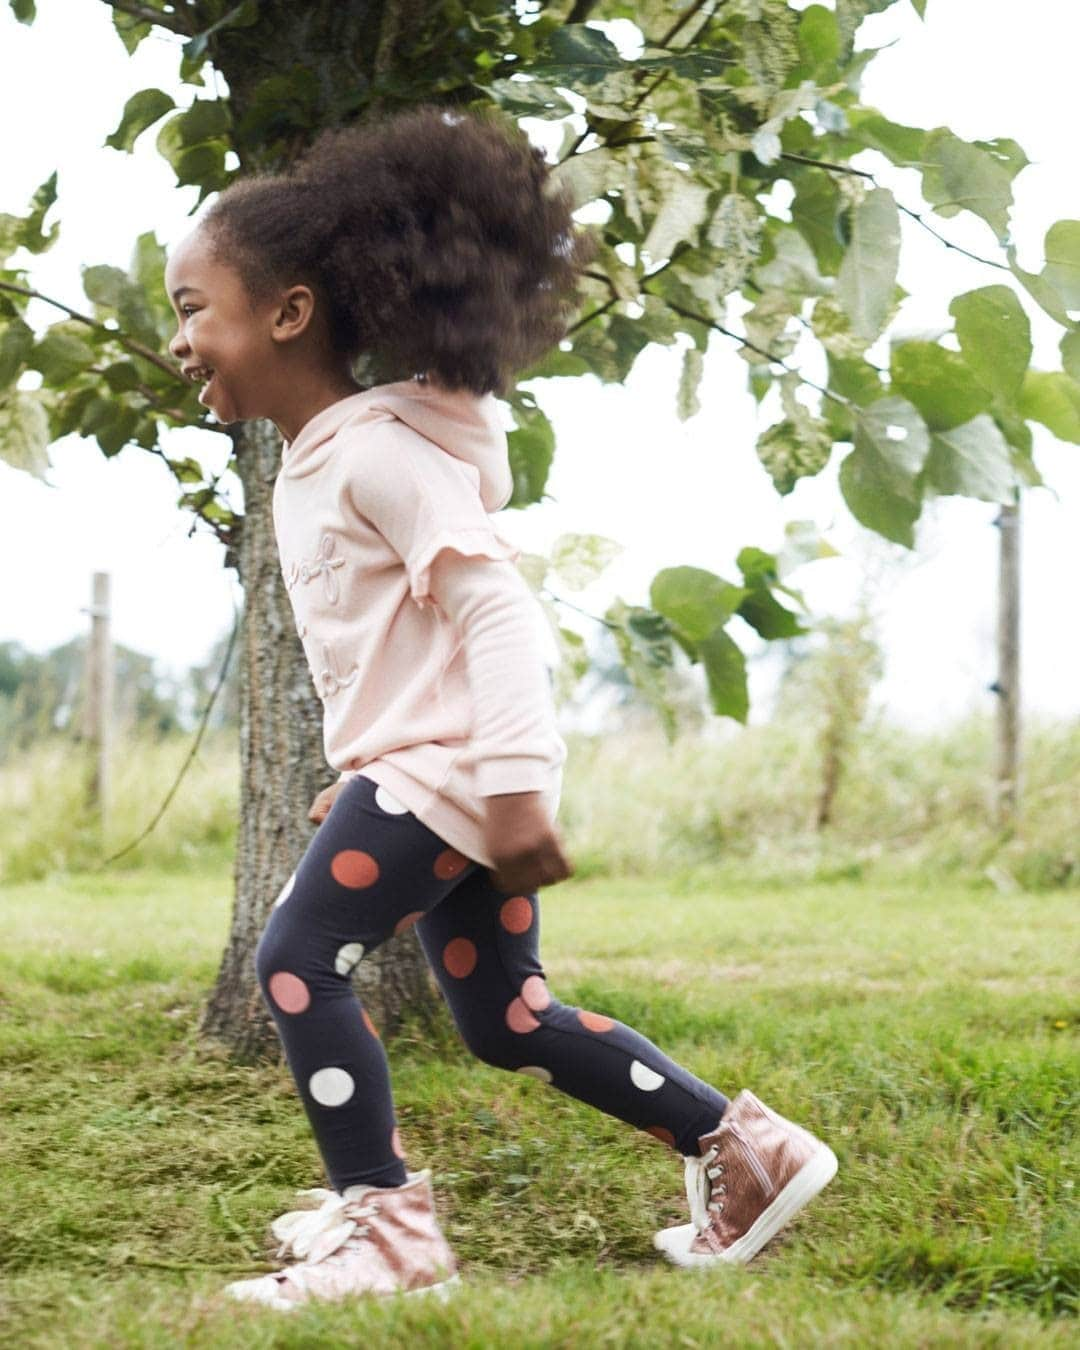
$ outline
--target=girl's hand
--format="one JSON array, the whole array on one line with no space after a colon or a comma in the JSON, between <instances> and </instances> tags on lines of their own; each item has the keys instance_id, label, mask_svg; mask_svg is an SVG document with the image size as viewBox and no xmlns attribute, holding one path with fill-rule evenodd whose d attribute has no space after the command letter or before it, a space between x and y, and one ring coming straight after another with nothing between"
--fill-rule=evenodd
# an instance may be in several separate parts
<instances>
[{"instance_id":1,"label":"girl's hand","mask_svg":"<svg viewBox=\"0 0 1080 1350\"><path fill-rule=\"evenodd\" d=\"M543 803L543 794L537 791L486 796L487 811L484 828L485 846L495 865L489 872L496 888L507 893L524 894L536 891L539 887L556 883L573 875L573 866L564 854L562 838Z\"/></svg>"},{"instance_id":2,"label":"girl's hand","mask_svg":"<svg viewBox=\"0 0 1080 1350\"><path fill-rule=\"evenodd\" d=\"M320 825L328 814L339 791L344 784L338 781L318 793L309 809L308 818Z\"/></svg>"}]
</instances>

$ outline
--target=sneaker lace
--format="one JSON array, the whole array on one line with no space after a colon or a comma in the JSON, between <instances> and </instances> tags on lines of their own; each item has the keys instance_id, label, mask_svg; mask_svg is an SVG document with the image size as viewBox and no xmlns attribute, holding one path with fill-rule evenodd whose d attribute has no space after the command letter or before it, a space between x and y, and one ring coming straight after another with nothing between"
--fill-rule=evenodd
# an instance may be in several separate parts
<instances>
[{"instance_id":1,"label":"sneaker lace","mask_svg":"<svg viewBox=\"0 0 1080 1350\"><path fill-rule=\"evenodd\" d=\"M685 1155L685 1182L692 1222L697 1230L701 1231L710 1225L713 1215L721 1213L725 1204L717 1196L726 1193L726 1185L715 1181L723 1174L723 1165L716 1162L718 1147L714 1143L701 1156Z\"/></svg>"},{"instance_id":2,"label":"sneaker lace","mask_svg":"<svg viewBox=\"0 0 1080 1350\"><path fill-rule=\"evenodd\" d=\"M347 1250L355 1248L368 1232L370 1225L364 1221L379 1211L379 1205L374 1201L364 1204L346 1198L338 1192L324 1188L313 1188L296 1192L302 1196L309 1196L321 1202L317 1208L289 1211L271 1222L272 1232L282 1241L276 1256L295 1255L309 1265L324 1261L330 1264L341 1264Z\"/></svg>"}]
</instances>

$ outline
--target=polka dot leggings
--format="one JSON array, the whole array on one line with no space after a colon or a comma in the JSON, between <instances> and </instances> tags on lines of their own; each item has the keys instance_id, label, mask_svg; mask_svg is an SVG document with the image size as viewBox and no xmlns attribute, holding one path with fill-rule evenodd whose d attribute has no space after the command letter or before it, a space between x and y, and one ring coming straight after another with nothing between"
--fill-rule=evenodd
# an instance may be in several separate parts
<instances>
[{"instance_id":1,"label":"polka dot leggings","mask_svg":"<svg viewBox=\"0 0 1080 1350\"><path fill-rule=\"evenodd\" d=\"M697 1138L715 1127L728 1099L672 1061L639 1033L606 1015L561 1004L548 989L538 955L539 911L537 895L509 895L494 888L489 869L449 847L383 788L361 774L347 781L273 908L254 955L259 984L275 1022L331 1183L338 1191L356 1183L396 1186L406 1181L405 1152L395 1118L387 1057L375 1026L350 983L350 972L367 953L412 924L468 1049L489 1065L522 1072L653 1135L682 1154L698 1154Z\"/></svg>"}]
</instances>

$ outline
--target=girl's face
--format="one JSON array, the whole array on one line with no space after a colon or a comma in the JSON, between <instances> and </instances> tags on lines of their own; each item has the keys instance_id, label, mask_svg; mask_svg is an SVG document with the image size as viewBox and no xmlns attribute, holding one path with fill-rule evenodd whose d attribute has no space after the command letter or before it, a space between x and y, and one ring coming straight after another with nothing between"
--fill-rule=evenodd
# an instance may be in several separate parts
<instances>
[{"instance_id":1,"label":"girl's face","mask_svg":"<svg viewBox=\"0 0 1080 1350\"><path fill-rule=\"evenodd\" d=\"M236 270L215 253L205 232L198 228L179 243L165 269L165 286L178 319L178 332L169 345L169 352L180 361L182 373L202 384L199 400L222 424L268 416L267 397L278 352L271 336L277 301L255 304Z\"/></svg>"}]
</instances>

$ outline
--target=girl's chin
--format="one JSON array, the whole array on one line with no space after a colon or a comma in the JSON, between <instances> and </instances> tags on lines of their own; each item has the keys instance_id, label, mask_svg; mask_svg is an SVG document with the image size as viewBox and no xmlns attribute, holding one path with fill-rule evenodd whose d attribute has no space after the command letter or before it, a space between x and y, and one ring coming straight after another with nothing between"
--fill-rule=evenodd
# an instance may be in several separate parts
<instances>
[{"instance_id":1,"label":"girl's chin","mask_svg":"<svg viewBox=\"0 0 1080 1350\"><path fill-rule=\"evenodd\" d=\"M237 411L218 386L216 373L201 389L198 396L198 402L208 410L219 424L226 425L242 420Z\"/></svg>"}]
</instances>

